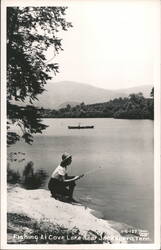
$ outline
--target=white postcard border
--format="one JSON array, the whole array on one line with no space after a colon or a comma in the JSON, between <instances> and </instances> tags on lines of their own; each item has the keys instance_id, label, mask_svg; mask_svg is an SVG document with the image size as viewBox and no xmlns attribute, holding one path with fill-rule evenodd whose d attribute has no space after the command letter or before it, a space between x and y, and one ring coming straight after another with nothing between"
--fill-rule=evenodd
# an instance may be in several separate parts
<instances>
[{"instance_id":1,"label":"white postcard border","mask_svg":"<svg viewBox=\"0 0 161 250\"><path fill-rule=\"evenodd\" d=\"M76 245L48 245L40 244L38 245L34 244L28 245L10 244L6 244L7 240L7 235L6 231L7 227L6 220L7 202L6 169L6 106L6 6L38 6L68 5L75 4L73 0L34 0L15 0L13 3L13 0L4 0L1 3L1 32L2 36L1 43L1 248L4 249L108 249L159 249L160 247L160 145L160 114L161 110L160 103L160 94L161 90L160 85L160 64L161 66L160 57L160 0L150 0L152 1L156 1L156 32L155 30L156 38L155 65L154 70L154 83L155 89L154 93L155 105L154 133L154 154L155 176L155 240L155 244L122 244L106 245L82 245L84 244ZM99 1L97 0L88 0L92 5L92 1ZM138 1L136 0L130 0L133 1Z\"/></svg>"}]
</instances>

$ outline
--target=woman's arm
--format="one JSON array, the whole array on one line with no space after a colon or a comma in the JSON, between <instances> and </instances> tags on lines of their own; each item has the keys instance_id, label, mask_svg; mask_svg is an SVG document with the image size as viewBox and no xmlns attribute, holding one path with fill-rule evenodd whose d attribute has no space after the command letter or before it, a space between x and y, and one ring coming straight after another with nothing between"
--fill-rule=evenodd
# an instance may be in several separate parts
<instances>
[{"instance_id":1,"label":"woman's arm","mask_svg":"<svg viewBox=\"0 0 161 250\"><path fill-rule=\"evenodd\" d=\"M64 182L69 182L74 181L79 179L79 176L76 176L70 179L64 179Z\"/></svg>"},{"instance_id":2,"label":"woman's arm","mask_svg":"<svg viewBox=\"0 0 161 250\"><path fill-rule=\"evenodd\" d=\"M72 177L74 178L68 179L64 179L64 182L69 182L77 180L84 176L84 174L81 174L83 175Z\"/></svg>"}]
</instances>

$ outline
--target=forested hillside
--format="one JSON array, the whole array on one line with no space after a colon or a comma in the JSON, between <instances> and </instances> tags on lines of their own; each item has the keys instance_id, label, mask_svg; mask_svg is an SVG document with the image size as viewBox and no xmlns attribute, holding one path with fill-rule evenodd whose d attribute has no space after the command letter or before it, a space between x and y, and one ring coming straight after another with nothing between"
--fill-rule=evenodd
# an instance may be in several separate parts
<instances>
[{"instance_id":1,"label":"forested hillside","mask_svg":"<svg viewBox=\"0 0 161 250\"><path fill-rule=\"evenodd\" d=\"M72 108L69 104L64 108L62 108L58 110L46 109L41 108L40 111L40 116L44 118L102 118L100 117L108 118L131 119L154 119L154 107L153 90L152 88L151 97L152 98L145 98L142 94L142 93L135 94L131 94L127 97L123 98L118 98L111 100L107 102L85 105L85 103L82 103L73 107Z\"/></svg>"}]
</instances>

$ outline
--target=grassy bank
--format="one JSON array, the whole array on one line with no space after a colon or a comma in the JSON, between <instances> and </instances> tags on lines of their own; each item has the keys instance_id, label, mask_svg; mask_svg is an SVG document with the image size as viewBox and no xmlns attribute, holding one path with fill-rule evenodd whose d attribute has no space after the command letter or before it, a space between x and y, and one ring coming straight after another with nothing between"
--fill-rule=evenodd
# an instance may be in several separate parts
<instances>
[{"instance_id":1,"label":"grassy bank","mask_svg":"<svg viewBox=\"0 0 161 250\"><path fill-rule=\"evenodd\" d=\"M117 230L113 229L107 221L97 218L92 214L90 209L81 205L74 205L56 200L50 197L50 193L46 190L41 189L31 190L27 190L17 185L13 185L8 187L8 214L7 218L8 222L7 224L8 228L7 232L8 234L8 243L11 244L102 244L125 243L125 241Z\"/></svg>"},{"instance_id":2,"label":"grassy bank","mask_svg":"<svg viewBox=\"0 0 161 250\"><path fill-rule=\"evenodd\" d=\"M91 230L88 231L86 236L85 238L82 234L81 236L80 230L76 227L72 228L74 229L69 229L62 226L51 223L44 220L39 221L39 222L26 216L22 214L10 213L8 213L7 216L8 227L7 231L8 237L8 244L98 244L107 243L111 244L111 241L109 240L104 239L105 233L102 234L102 235L95 232Z\"/></svg>"}]
</instances>

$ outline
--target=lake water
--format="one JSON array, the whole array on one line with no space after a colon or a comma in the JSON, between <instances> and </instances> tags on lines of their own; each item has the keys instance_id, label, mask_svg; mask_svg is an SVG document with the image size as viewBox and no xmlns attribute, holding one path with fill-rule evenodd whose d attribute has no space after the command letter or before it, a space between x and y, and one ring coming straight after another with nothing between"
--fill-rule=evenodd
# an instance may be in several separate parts
<instances>
[{"instance_id":1,"label":"lake water","mask_svg":"<svg viewBox=\"0 0 161 250\"><path fill-rule=\"evenodd\" d=\"M95 169L101 166L100 170L92 173L81 179L77 183L75 193L75 197L89 207L102 212L105 219L124 223L146 230L150 231L150 237L153 238L153 220L154 216L153 201L154 184L153 179L153 121L149 120L130 120L108 119L44 119L44 123L50 126L40 135L36 135L32 146L22 143L18 143L9 149L16 152L20 151L27 152L26 161L33 160L35 169L41 168L46 170L49 176L59 163L63 152L70 152L73 156L72 164L69 168L69 174L74 175L78 175L90 170ZM76 130L72 130L68 129L68 125L94 125L94 129ZM44 187L47 188L47 180Z\"/></svg>"}]
</instances>

